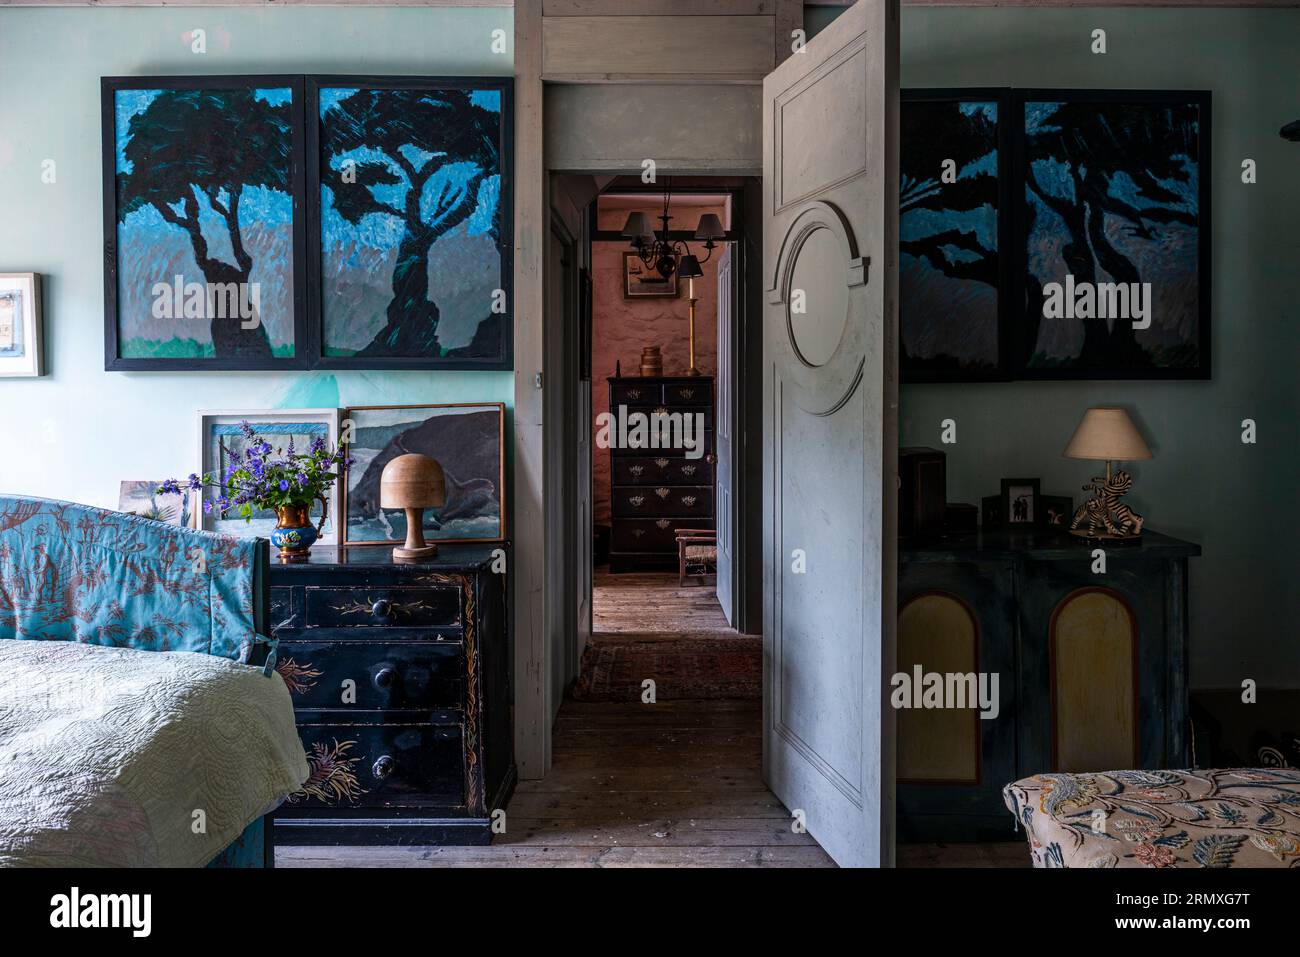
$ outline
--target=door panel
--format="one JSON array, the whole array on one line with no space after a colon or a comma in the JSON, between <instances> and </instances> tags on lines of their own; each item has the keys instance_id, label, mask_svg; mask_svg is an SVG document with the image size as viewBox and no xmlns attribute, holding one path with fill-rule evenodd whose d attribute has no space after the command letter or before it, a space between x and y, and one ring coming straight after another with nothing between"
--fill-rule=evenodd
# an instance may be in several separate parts
<instances>
[{"instance_id":1,"label":"door panel","mask_svg":"<svg viewBox=\"0 0 1300 957\"><path fill-rule=\"evenodd\" d=\"M767 78L764 85L764 541L765 777L790 810L802 811L809 831L840 865L890 865L893 845L893 715L883 691L894 662L896 374L897 0L860 0Z\"/></svg>"},{"instance_id":2,"label":"door panel","mask_svg":"<svg viewBox=\"0 0 1300 957\"><path fill-rule=\"evenodd\" d=\"M733 605L734 545L733 500L731 494L733 486L732 465L733 459L732 440L734 425L734 375L732 342L733 286L734 281L732 247L727 244L719 260L717 274L717 356L715 467L715 514L717 541L716 594L729 625L735 626Z\"/></svg>"}]
</instances>

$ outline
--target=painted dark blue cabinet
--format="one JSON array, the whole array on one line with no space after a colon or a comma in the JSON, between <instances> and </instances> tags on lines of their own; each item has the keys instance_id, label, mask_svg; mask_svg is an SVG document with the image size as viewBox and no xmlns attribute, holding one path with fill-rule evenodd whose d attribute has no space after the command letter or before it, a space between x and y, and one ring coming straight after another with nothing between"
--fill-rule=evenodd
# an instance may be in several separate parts
<instances>
[{"instance_id":1,"label":"painted dark blue cabinet","mask_svg":"<svg viewBox=\"0 0 1300 957\"><path fill-rule=\"evenodd\" d=\"M278 844L485 844L491 841L492 812L505 806L515 782L505 574L492 570L503 566L493 553L506 545L442 545L439 555L426 561L393 563L389 546L316 547L306 562L274 563L270 569L271 619L278 644L277 669L289 687L312 774L304 788L274 813Z\"/></svg>"},{"instance_id":2,"label":"painted dark blue cabinet","mask_svg":"<svg viewBox=\"0 0 1300 957\"><path fill-rule=\"evenodd\" d=\"M901 841L982 840L1005 837L1011 822L1002 804L1001 788L1009 782L1034 773L1187 766L1188 757L1188 558L1201 554L1199 546L1155 533L1145 533L1140 543L1106 548L1104 572L1094 572L1093 546L1055 529L993 530L901 545L899 552L898 672L998 675L997 715L985 720L976 708L900 709L898 716L898 836Z\"/></svg>"}]
</instances>

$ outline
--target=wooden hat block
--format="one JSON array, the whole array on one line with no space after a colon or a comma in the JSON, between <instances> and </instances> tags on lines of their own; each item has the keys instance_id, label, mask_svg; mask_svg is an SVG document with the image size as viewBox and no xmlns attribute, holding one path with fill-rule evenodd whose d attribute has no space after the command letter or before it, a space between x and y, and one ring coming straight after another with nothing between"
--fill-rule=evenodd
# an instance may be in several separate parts
<instances>
[{"instance_id":1,"label":"wooden hat block","mask_svg":"<svg viewBox=\"0 0 1300 957\"><path fill-rule=\"evenodd\" d=\"M426 543L423 533L423 512L425 508L437 508L445 504L445 479L442 467L436 460L424 455L411 453L395 457L384 467L380 484L380 504L382 508L400 508L405 510L407 530L405 544L393 548L393 559L398 560L411 560L433 557L438 553L436 544Z\"/></svg>"}]
</instances>

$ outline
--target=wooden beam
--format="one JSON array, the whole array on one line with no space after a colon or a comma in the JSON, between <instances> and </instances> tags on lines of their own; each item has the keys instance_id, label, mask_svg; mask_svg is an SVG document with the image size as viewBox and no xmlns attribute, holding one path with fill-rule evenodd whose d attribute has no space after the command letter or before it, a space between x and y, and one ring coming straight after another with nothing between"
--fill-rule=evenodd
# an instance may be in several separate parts
<instances>
[{"instance_id":1,"label":"wooden beam","mask_svg":"<svg viewBox=\"0 0 1300 957\"><path fill-rule=\"evenodd\" d=\"M776 61L773 43L774 16L699 16L687 18L637 16L573 17L543 18L543 73L544 77L599 74L623 74L657 76L690 75L704 77L720 74L752 74L760 77L772 69Z\"/></svg>"},{"instance_id":2,"label":"wooden beam","mask_svg":"<svg viewBox=\"0 0 1300 957\"><path fill-rule=\"evenodd\" d=\"M635 0L543 0L543 12L546 17L643 15L648 16L740 16L773 15L782 0Z\"/></svg>"},{"instance_id":3,"label":"wooden beam","mask_svg":"<svg viewBox=\"0 0 1300 957\"><path fill-rule=\"evenodd\" d=\"M520 778L541 778L549 764L550 710L547 699L550 672L544 618L545 553L543 443L543 393L538 381L544 362L543 338L544 294L543 252L549 229L546 176L543 159L542 0L516 0L514 18L515 128L514 239L514 349L515 379L513 422L513 551L511 573L514 603L515 752Z\"/></svg>"}]
</instances>

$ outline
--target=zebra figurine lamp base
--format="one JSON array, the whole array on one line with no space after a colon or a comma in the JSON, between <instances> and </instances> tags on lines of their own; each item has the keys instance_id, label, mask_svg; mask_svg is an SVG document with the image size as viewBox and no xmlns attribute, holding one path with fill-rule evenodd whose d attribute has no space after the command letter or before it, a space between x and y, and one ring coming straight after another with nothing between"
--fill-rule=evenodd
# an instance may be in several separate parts
<instances>
[{"instance_id":1,"label":"zebra figurine lamp base","mask_svg":"<svg viewBox=\"0 0 1300 957\"><path fill-rule=\"evenodd\" d=\"M1087 411L1064 452L1063 457L1106 461L1106 475L1094 477L1083 489L1095 493L1076 510L1071 525L1071 533L1082 538L1112 541L1139 541L1144 519L1120 500L1132 489L1133 479L1129 472L1112 468L1115 460L1152 459L1152 452L1123 408L1092 408Z\"/></svg>"}]
</instances>

